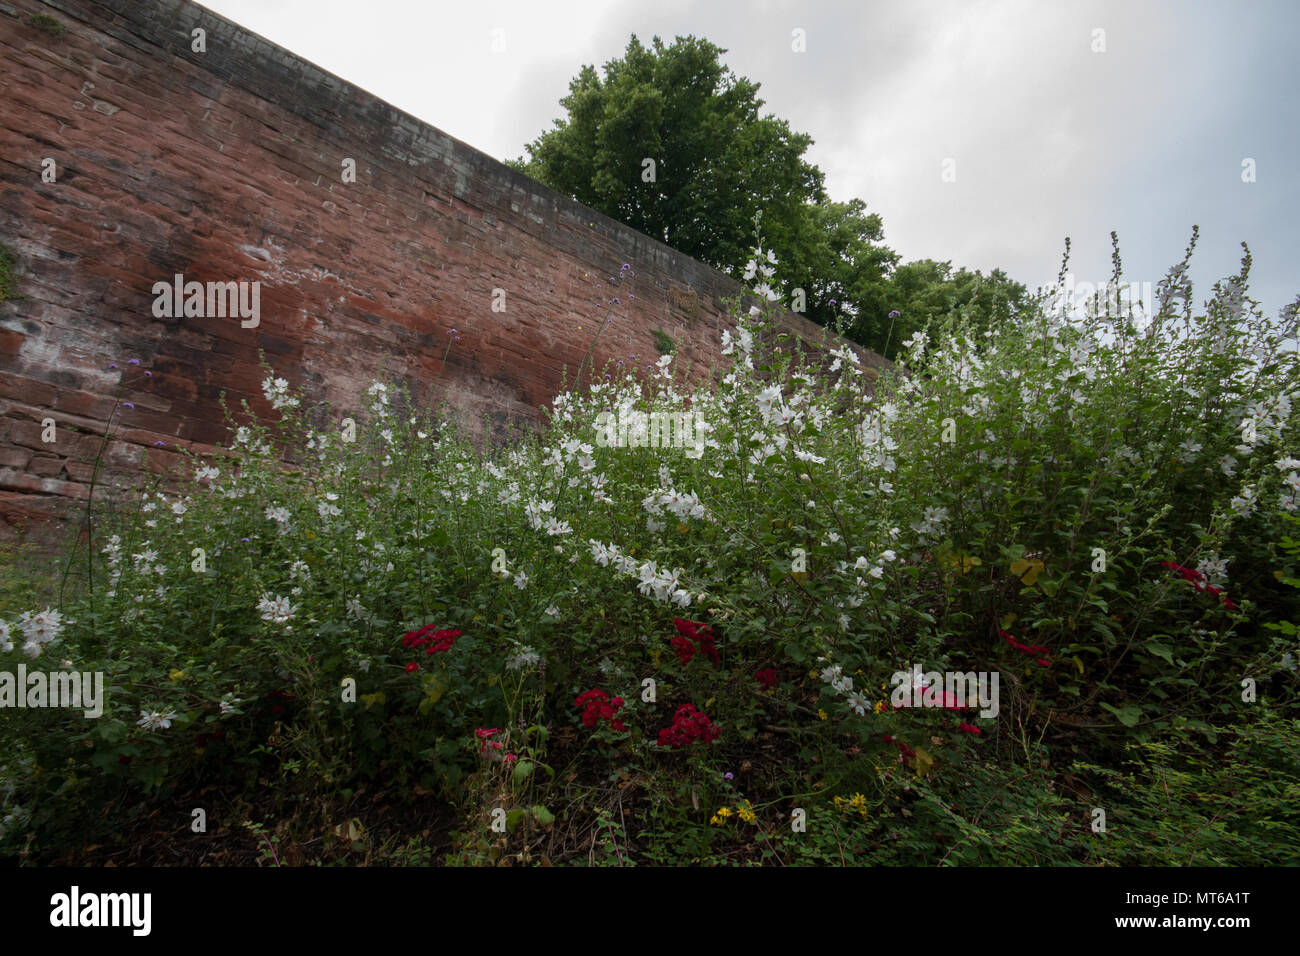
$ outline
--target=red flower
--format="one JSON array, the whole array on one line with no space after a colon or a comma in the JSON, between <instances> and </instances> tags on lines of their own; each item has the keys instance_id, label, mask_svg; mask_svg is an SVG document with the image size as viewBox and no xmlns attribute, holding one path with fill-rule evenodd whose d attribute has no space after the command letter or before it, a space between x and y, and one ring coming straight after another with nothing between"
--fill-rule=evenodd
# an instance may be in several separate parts
<instances>
[{"instance_id":1,"label":"red flower","mask_svg":"<svg viewBox=\"0 0 1300 956\"><path fill-rule=\"evenodd\" d=\"M763 689L769 689L775 686L777 682L777 674L774 669L768 668L756 672L754 676L756 681L760 684Z\"/></svg>"},{"instance_id":2,"label":"red flower","mask_svg":"<svg viewBox=\"0 0 1300 956\"><path fill-rule=\"evenodd\" d=\"M982 734L982 730L979 728L971 724L964 722L960 724L958 729L962 731L974 734Z\"/></svg>"},{"instance_id":3,"label":"red flower","mask_svg":"<svg viewBox=\"0 0 1300 956\"><path fill-rule=\"evenodd\" d=\"M882 735L882 740L888 743L894 743L898 748L900 752L900 757L904 759L911 759L915 757L915 751L908 745L904 742L895 738L890 735Z\"/></svg>"},{"instance_id":4,"label":"red flower","mask_svg":"<svg viewBox=\"0 0 1300 956\"><path fill-rule=\"evenodd\" d=\"M705 714L696 711L692 705L686 704L677 709L672 727L660 729L658 736L659 747L670 746L676 749L684 747L697 740L706 744L710 743L720 735L720 731Z\"/></svg>"},{"instance_id":5,"label":"red flower","mask_svg":"<svg viewBox=\"0 0 1300 956\"><path fill-rule=\"evenodd\" d=\"M672 639L673 648L684 664L688 663L697 651L692 642L699 645L698 652L703 654L716 664L720 664L720 657L715 646L715 635L711 626L684 620L680 618L673 619L680 636Z\"/></svg>"},{"instance_id":6,"label":"red flower","mask_svg":"<svg viewBox=\"0 0 1300 956\"><path fill-rule=\"evenodd\" d=\"M415 671L419 670L419 666L417 662L412 661L406 666L405 671L407 673L411 673Z\"/></svg>"},{"instance_id":7,"label":"red flower","mask_svg":"<svg viewBox=\"0 0 1300 956\"><path fill-rule=\"evenodd\" d=\"M625 702L621 697L610 698L606 692L598 689L593 689L580 694L574 701L575 707L586 707L582 719L583 725L594 729L602 719L607 721L612 729L626 731L626 726L616 715Z\"/></svg>"},{"instance_id":8,"label":"red flower","mask_svg":"<svg viewBox=\"0 0 1300 956\"><path fill-rule=\"evenodd\" d=\"M695 646L687 638L680 636L674 636L671 641L672 648L683 664L688 664L696 652Z\"/></svg>"},{"instance_id":9,"label":"red flower","mask_svg":"<svg viewBox=\"0 0 1300 956\"><path fill-rule=\"evenodd\" d=\"M1206 580L1205 576L1200 572L1177 564L1173 562L1165 561L1162 566L1179 574L1193 586L1199 592L1211 594L1220 598L1226 610L1236 610L1237 606L1228 598L1222 597L1223 593L1222 589L1207 584L1203 585L1199 582Z\"/></svg>"},{"instance_id":10,"label":"red flower","mask_svg":"<svg viewBox=\"0 0 1300 956\"><path fill-rule=\"evenodd\" d=\"M402 638L402 644L409 648L427 647L426 654L450 650L454 643L455 639L462 635L459 630L436 629L433 625L427 625L417 630L409 632Z\"/></svg>"},{"instance_id":11,"label":"red flower","mask_svg":"<svg viewBox=\"0 0 1300 956\"><path fill-rule=\"evenodd\" d=\"M1011 645L1022 652L1031 656L1042 655L1036 662L1045 667L1050 666L1050 661L1047 657L1048 651L1043 645L1026 645L1019 642L1009 633L1004 630L999 632L1007 641Z\"/></svg>"}]
</instances>

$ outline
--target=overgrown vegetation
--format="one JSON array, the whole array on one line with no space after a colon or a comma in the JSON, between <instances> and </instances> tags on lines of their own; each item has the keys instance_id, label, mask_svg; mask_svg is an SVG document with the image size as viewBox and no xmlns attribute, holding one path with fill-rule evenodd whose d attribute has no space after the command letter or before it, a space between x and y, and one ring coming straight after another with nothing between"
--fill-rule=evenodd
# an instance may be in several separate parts
<instances>
[{"instance_id":1,"label":"overgrown vegetation","mask_svg":"<svg viewBox=\"0 0 1300 956\"><path fill-rule=\"evenodd\" d=\"M1300 839L1296 643L1296 554L1287 517L1300 507L1295 304L1270 324L1246 295L1250 258L1194 316L1184 260L1160 286L1159 315L1147 322L1100 307L1073 323L1039 306L1030 318L975 333L954 318L909 338L898 365L872 382L846 347L805 365L781 351L763 316L737 310L710 387L683 392L669 357L556 398L541 434L483 454L384 381L369 387L367 415L303 407L286 370L267 371L268 425L243 409L226 458L194 463L179 494L152 487L105 504L93 528L94 580L60 609L6 616L2 669L73 667L106 675L103 717L66 709L6 710L0 730L0 848L27 861L177 859L256 863L883 864L1219 864L1295 862ZM635 447L637 430L601 432L599 415L688 411L707 429L706 449ZM996 708L943 697L899 698L923 672L997 675ZM208 834L191 832L192 808L208 807Z\"/></svg>"}]
</instances>

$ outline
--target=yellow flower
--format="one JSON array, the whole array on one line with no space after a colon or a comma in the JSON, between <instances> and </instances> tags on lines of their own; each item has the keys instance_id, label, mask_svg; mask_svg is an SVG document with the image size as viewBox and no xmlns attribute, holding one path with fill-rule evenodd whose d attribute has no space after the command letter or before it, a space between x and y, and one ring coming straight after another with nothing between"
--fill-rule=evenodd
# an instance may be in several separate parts
<instances>
[{"instance_id":1,"label":"yellow flower","mask_svg":"<svg viewBox=\"0 0 1300 956\"><path fill-rule=\"evenodd\" d=\"M823 720L827 720L828 716L824 709L818 709L818 715L819 719Z\"/></svg>"},{"instance_id":2,"label":"yellow flower","mask_svg":"<svg viewBox=\"0 0 1300 956\"><path fill-rule=\"evenodd\" d=\"M717 812L717 817L727 818L732 815L732 811L726 807L721 807Z\"/></svg>"},{"instance_id":3,"label":"yellow flower","mask_svg":"<svg viewBox=\"0 0 1300 956\"><path fill-rule=\"evenodd\" d=\"M710 823L713 825L724 825L722 819L721 821L716 814L711 818Z\"/></svg>"},{"instance_id":4,"label":"yellow flower","mask_svg":"<svg viewBox=\"0 0 1300 956\"><path fill-rule=\"evenodd\" d=\"M182 680L185 676L184 670L178 669L174 669L169 672L169 679L173 681Z\"/></svg>"},{"instance_id":5,"label":"yellow flower","mask_svg":"<svg viewBox=\"0 0 1300 956\"><path fill-rule=\"evenodd\" d=\"M874 712L877 714L883 713L886 709L886 705L884 701L878 701L874 706Z\"/></svg>"},{"instance_id":6,"label":"yellow flower","mask_svg":"<svg viewBox=\"0 0 1300 956\"><path fill-rule=\"evenodd\" d=\"M857 808L865 808L866 802L864 795L855 792L850 801L850 806Z\"/></svg>"},{"instance_id":7,"label":"yellow flower","mask_svg":"<svg viewBox=\"0 0 1300 956\"><path fill-rule=\"evenodd\" d=\"M737 811L741 820L747 823L754 823L756 820L756 816L752 810L747 808L741 808Z\"/></svg>"}]
</instances>

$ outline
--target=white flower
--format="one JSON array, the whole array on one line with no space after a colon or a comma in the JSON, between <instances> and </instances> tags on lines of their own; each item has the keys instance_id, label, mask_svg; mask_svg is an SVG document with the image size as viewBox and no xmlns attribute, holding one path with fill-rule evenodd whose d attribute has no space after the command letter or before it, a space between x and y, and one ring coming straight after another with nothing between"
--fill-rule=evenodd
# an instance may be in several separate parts
<instances>
[{"instance_id":1,"label":"white flower","mask_svg":"<svg viewBox=\"0 0 1300 956\"><path fill-rule=\"evenodd\" d=\"M363 620L366 616L366 609L359 599L359 594L345 601L345 608L347 615L355 620Z\"/></svg>"},{"instance_id":2,"label":"white flower","mask_svg":"<svg viewBox=\"0 0 1300 956\"><path fill-rule=\"evenodd\" d=\"M567 521L559 521L553 518L546 524L546 533L551 536L568 534L572 533L572 529Z\"/></svg>"},{"instance_id":3,"label":"white flower","mask_svg":"<svg viewBox=\"0 0 1300 956\"><path fill-rule=\"evenodd\" d=\"M514 586L518 589L523 590L526 586L528 580L526 575L522 570L514 576Z\"/></svg>"},{"instance_id":4,"label":"white flower","mask_svg":"<svg viewBox=\"0 0 1300 956\"><path fill-rule=\"evenodd\" d=\"M1222 559L1215 555L1209 555L1197 564L1196 569L1207 577L1213 585L1219 586L1227 581L1227 564L1229 559Z\"/></svg>"},{"instance_id":5,"label":"white flower","mask_svg":"<svg viewBox=\"0 0 1300 956\"><path fill-rule=\"evenodd\" d=\"M331 502L338 497L335 495L327 495L328 500L319 502L317 507L318 515L322 518L341 515L341 510Z\"/></svg>"},{"instance_id":6,"label":"white flower","mask_svg":"<svg viewBox=\"0 0 1300 956\"><path fill-rule=\"evenodd\" d=\"M291 619L296 610L290 603L288 598L280 596L273 597L266 593L259 601L258 608L262 619L279 624L285 623Z\"/></svg>"},{"instance_id":7,"label":"white flower","mask_svg":"<svg viewBox=\"0 0 1300 956\"><path fill-rule=\"evenodd\" d=\"M561 613L559 609L556 605L552 604L545 609L544 615L555 618L559 618Z\"/></svg>"},{"instance_id":8,"label":"white flower","mask_svg":"<svg viewBox=\"0 0 1300 956\"><path fill-rule=\"evenodd\" d=\"M1281 471L1286 471L1300 469L1300 460L1288 456L1278 460L1273 464Z\"/></svg>"},{"instance_id":9,"label":"white flower","mask_svg":"<svg viewBox=\"0 0 1300 956\"><path fill-rule=\"evenodd\" d=\"M884 550L881 555L881 559L885 562L894 562L897 558L896 553L892 550Z\"/></svg>"},{"instance_id":10,"label":"white flower","mask_svg":"<svg viewBox=\"0 0 1300 956\"><path fill-rule=\"evenodd\" d=\"M48 608L35 614L24 612L19 619L18 624L29 644L42 645L57 639L63 624L60 613Z\"/></svg>"},{"instance_id":11,"label":"white flower","mask_svg":"<svg viewBox=\"0 0 1300 956\"><path fill-rule=\"evenodd\" d=\"M1194 461L1196 454L1202 450L1202 446L1198 443L1188 440L1183 442L1180 448L1179 460L1185 463Z\"/></svg>"},{"instance_id":12,"label":"white flower","mask_svg":"<svg viewBox=\"0 0 1300 956\"><path fill-rule=\"evenodd\" d=\"M212 481L219 477L220 473L219 469L209 466L204 466L196 470L195 482Z\"/></svg>"},{"instance_id":13,"label":"white flower","mask_svg":"<svg viewBox=\"0 0 1300 956\"><path fill-rule=\"evenodd\" d=\"M1240 516L1244 517L1252 513L1255 509L1257 503L1254 489L1250 485L1242 488L1240 495L1233 498L1230 503L1230 507Z\"/></svg>"},{"instance_id":14,"label":"white flower","mask_svg":"<svg viewBox=\"0 0 1300 956\"><path fill-rule=\"evenodd\" d=\"M947 508L925 508L921 522L913 523L912 528L922 535L938 534L942 530L942 525L948 518Z\"/></svg>"},{"instance_id":15,"label":"white flower","mask_svg":"<svg viewBox=\"0 0 1300 956\"><path fill-rule=\"evenodd\" d=\"M831 682L831 687L838 693L844 693L852 690L853 686L853 681L851 676L841 676Z\"/></svg>"},{"instance_id":16,"label":"white flower","mask_svg":"<svg viewBox=\"0 0 1300 956\"><path fill-rule=\"evenodd\" d=\"M511 670L518 670L528 667L535 667L541 660L541 656L530 646L524 646L506 660L506 667Z\"/></svg>"},{"instance_id":17,"label":"white flower","mask_svg":"<svg viewBox=\"0 0 1300 956\"><path fill-rule=\"evenodd\" d=\"M148 730L168 729L171 725L171 721L178 715L173 711L164 712L156 711L149 712L142 709L140 712L141 716L136 725Z\"/></svg>"},{"instance_id":18,"label":"white flower","mask_svg":"<svg viewBox=\"0 0 1300 956\"><path fill-rule=\"evenodd\" d=\"M866 698L860 693L856 691L848 694L846 701L850 709L855 712L860 716L864 716L867 710L870 705Z\"/></svg>"},{"instance_id":19,"label":"white flower","mask_svg":"<svg viewBox=\"0 0 1300 956\"><path fill-rule=\"evenodd\" d=\"M179 516L185 514L188 508L182 502L178 501L172 505L171 509L173 513Z\"/></svg>"},{"instance_id":20,"label":"white flower","mask_svg":"<svg viewBox=\"0 0 1300 956\"><path fill-rule=\"evenodd\" d=\"M820 677L822 681L829 684L833 684L841 676L842 670L841 665L830 665L821 672Z\"/></svg>"},{"instance_id":21,"label":"white flower","mask_svg":"<svg viewBox=\"0 0 1300 956\"><path fill-rule=\"evenodd\" d=\"M264 513L267 519L272 520L281 525L286 525L290 520L290 514L287 508L281 507L267 507Z\"/></svg>"},{"instance_id":22,"label":"white flower","mask_svg":"<svg viewBox=\"0 0 1300 956\"><path fill-rule=\"evenodd\" d=\"M1234 476L1235 470L1237 463L1236 459L1229 455L1225 455L1219 462L1219 469L1227 476Z\"/></svg>"},{"instance_id":23,"label":"white flower","mask_svg":"<svg viewBox=\"0 0 1300 956\"><path fill-rule=\"evenodd\" d=\"M237 706L241 701L228 693L220 700L219 705L221 715L225 716L229 715L235 711Z\"/></svg>"}]
</instances>

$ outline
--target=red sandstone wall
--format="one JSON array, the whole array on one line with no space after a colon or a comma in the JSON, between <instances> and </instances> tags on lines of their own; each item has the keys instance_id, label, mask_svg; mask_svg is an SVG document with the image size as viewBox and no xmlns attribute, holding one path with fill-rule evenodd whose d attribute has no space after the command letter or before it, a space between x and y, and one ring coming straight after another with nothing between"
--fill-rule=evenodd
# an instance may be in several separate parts
<instances>
[{"instance_id":1,"label":"red sandstone wall","mask_svg":"<svg viewBox=\"0 0 1300 956\"><path fill-rule=\"evenodd\" d=\"M595 358L658 358L651 331L659 328L678 344L678 364L712 363L725 319L722 300L741 288L706 266L559 195L215 14L185 0L8 0L0 5L0 241L15 253L16 298L0 304L0 516L9 523L85 497L99 437L124 385L120 436L108 448L110 478L177 463L176 448L203 449L225 437L218 394L267 415L257 352L340 417L363 406L361 391L374 376L408 383L420 404L446 400L470 423L488 416L494 429L532 422L561 385L561 369L581 363L605 314L595 301L609 298L608 278L628 261L638 274L620 289L617 316L599 338ZM244 329L237 318L154 318L152 286L178 273L198 281L261 281L260 324ZM66 29L54 37L27 22L32 13L50 14ZM824 332L797 316L786 317L790 330L822 340ZM48 416L59 425L55 444L42 443L40 422ZM205 28L207 52L191 52L191 30ZM356 183L342 182L343 158L356 160ZM493 288L506 290L506 312L492 312ZM55 160L56 182L42 182L42 161ZM446 352L452 327L462 339Z\"/></svg>"}]
</instances>

